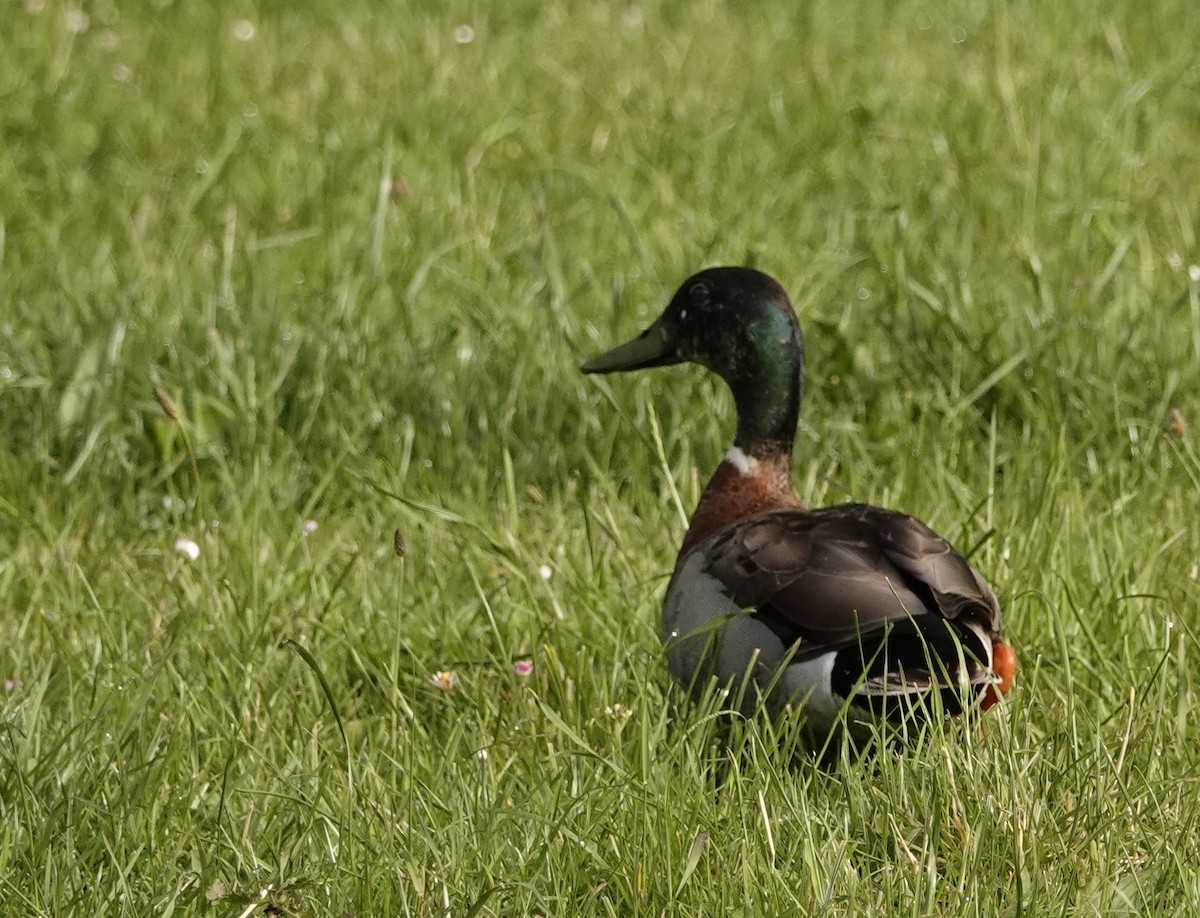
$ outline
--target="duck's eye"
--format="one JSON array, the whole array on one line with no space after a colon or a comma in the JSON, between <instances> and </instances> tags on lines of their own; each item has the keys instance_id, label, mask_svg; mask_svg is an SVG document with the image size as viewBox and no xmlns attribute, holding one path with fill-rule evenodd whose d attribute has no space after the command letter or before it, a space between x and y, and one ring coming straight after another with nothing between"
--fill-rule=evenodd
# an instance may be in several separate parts
<instances>
[{"instance_id":1,"label":"duck's eye","mask_svg":"<svg viewBox=\"0 0 1200 918\"><path fill-rule=\"evenodd\" d=\"M693 305L700 306L708 305L710 298L710 290L707 284L703 282L697 282L690 287L689 292L689 297Z\"/></svg>"}]
</instances>

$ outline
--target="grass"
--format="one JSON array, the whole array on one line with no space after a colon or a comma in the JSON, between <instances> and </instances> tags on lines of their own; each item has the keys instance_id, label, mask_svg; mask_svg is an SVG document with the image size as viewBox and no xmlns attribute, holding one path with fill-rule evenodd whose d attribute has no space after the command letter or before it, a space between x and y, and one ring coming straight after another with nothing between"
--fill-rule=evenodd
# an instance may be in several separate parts
<instances>
[{"instance_id":1,"label":"grass","mask_svg":"<svg viewBox=\"0 0 1200 918\"><path fill-rule=\"evenodd\" d=\"M1192 915L1200 908L1199 618L1200 322L1197 11L1183 0L1155 4L808 4L798 12L720 4L420 4L86 3L75 9L52 1L8 4L0 66L0 670L0 914L518 915ZM809 503L868 500L913 511L965 548L997 588L1023 668L1011 700L980 734L951 725L898 755L822 769L790 755L790 725L754 720L725 729L670 684L656 636L657 609L688 510L731 435L730 400L695 367L598 381L577 374L577 361L638 331L690 271L712 263L752 263L777 275L793 295L809 340L809 385L794 474ZM174 550L179 537L198 543L196 561ZM154 389L173 399L180 418L166 417Z\"/></svg>"}]
</instances>

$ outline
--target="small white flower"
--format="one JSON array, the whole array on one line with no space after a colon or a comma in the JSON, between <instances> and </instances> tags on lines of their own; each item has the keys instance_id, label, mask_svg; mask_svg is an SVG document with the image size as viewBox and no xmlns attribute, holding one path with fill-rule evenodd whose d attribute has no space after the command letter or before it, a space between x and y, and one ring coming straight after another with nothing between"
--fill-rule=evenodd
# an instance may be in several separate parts
<instances>
[{"instance_id":1,"label":"small white flower","mask_svg":"<svg viewBox=\"0 0 1200 918\"><path fill-rule=\"evenodd\" d=\"M176 552L185 556L190 560L194 561L199 558L201 551L199 545L191 539L187 538L180 538L175 541L174 547Z\"/></svg>"},{"instance_id":2,"label":"small white flower","mask_svg":"<svg viewBox=\"0 0 1200 918\"><path fill-rule=\"evenodd\" d=\"M65 16L66 27L71 33L80 34L87 31L90 25L90 18L86 12L78 9L68 10Z\"/></svg>"},{"instance_id":3,"label":"small white flower","mask_svg":"<svg viewBox=\"0 0 1200 918\"><path fill-rule=\"evenodd\" d=\"M552 569L547 565L541 565L538 569L539 576L545 581L549 581L553 575Z\"/></svg>"},{"instance_id":4,"label":"small white flower","mask_svg":"<svg viewBox=\"0 0 1200 918\"><path fill-rule=\"evenodd\" d=\"M1188 269L1189 278L1194 282L1200 282L1200 265L1191 265Z\"/></svg>"},{"instance_id":5,"label":"small white flower","mask_svg":"<svg viewBox=\"0 0 1200 918\"><path fill-rule=\"evenodd\" d=\"M458 681L458 675L453 671L437 671L430 676L429 681L435 687L443 691L448 691L454 688Z\"/></svg>"},{"instance_id":6,"label":"small white flower","mask_svg":"<svg viewBox=\"0 0 1200 918\"><path fill-rule=\"evenodd\" d=\"M481 748L474 754L476 758L481 761L487 761L489 757L489 753L487 747Z\"/></svg>"},{"instance_id":7,"label":"small white flower","mask_svg":"<svg viewBox=\"0 0 1200 918\"><path fill-rule=\"evenodd\" d=\"M473 27L467 24L462 24L455 29L454 34L454 39L456 43L463 44L469 44L474 40L475 34Z\"/></svg>"},{"instance_id":8,"label":"small white flower","mask_svg":"<svg viewBox=\"0 0 1200 918\"><path fill-rule=\"evenodd\" d=\"M317 521L310 519L303 521L300 525L301 531L305 534L310 534L314 532L318 529L319 525Z\"/></svg>"},{"instance_id":9,"label":"small white flower","mask_svg":"<svg viewBox=\"0 0 1200 918\"><path fill-rule=\"evenodd\" d=\"M619 703L615 703L606 707L605 710L606 715L619 724L624 723L633 714L633 710Z\"/></svg>"},{"instance_id":10,"label":"small white flower","mask_svg":"<svg viewBox=\"0 0 1200 918\"><path fill-rule=\"evenodd\" d=\"M238 40L244 42L249 42L256 36L256 27L250 20L242 19L234 23L232 30L234 37Z\"/></svg>"}]
</instances>

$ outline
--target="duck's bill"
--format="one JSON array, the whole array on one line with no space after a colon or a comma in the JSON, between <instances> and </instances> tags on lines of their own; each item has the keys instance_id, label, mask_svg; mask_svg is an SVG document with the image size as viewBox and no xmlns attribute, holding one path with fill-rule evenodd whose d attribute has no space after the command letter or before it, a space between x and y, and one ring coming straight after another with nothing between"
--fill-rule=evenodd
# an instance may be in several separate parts
<instances>
[{"instance_id":1,"label":"duck's bill","mask_svg":"<svg viewBox=\"0 0 1200 918\"><path fill-rule=\"evenodd\" d=\"M636 338L593 358L582 365L582 372L591 374L617 372L669 365L681 362L668 338L661 321L657 321Z\"/></svg>"}]
</instances>

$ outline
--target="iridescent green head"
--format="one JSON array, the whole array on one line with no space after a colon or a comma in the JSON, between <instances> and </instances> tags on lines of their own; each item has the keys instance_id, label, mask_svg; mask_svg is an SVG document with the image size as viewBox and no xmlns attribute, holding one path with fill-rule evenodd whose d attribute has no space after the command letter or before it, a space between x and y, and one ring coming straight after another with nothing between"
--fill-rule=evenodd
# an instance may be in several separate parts
<instances>
[{"instance_id":1,"label":"iridescent green head","mask_svg":"<svg viewBox=\"0 0 1200 918\"><path fill-rule=\"evenodd\" d=\"M802 337L790 302L783 288L769 276L748 267L721 267L702 270L683 283L658 320L636 338L583 364L584 373L606 373L669 365L687 361L698 363L721 376L732 390L739 415L735 444L751 457L789 451L794 438L800 403L804 357Z\"/></svg>"}]
</instances>

